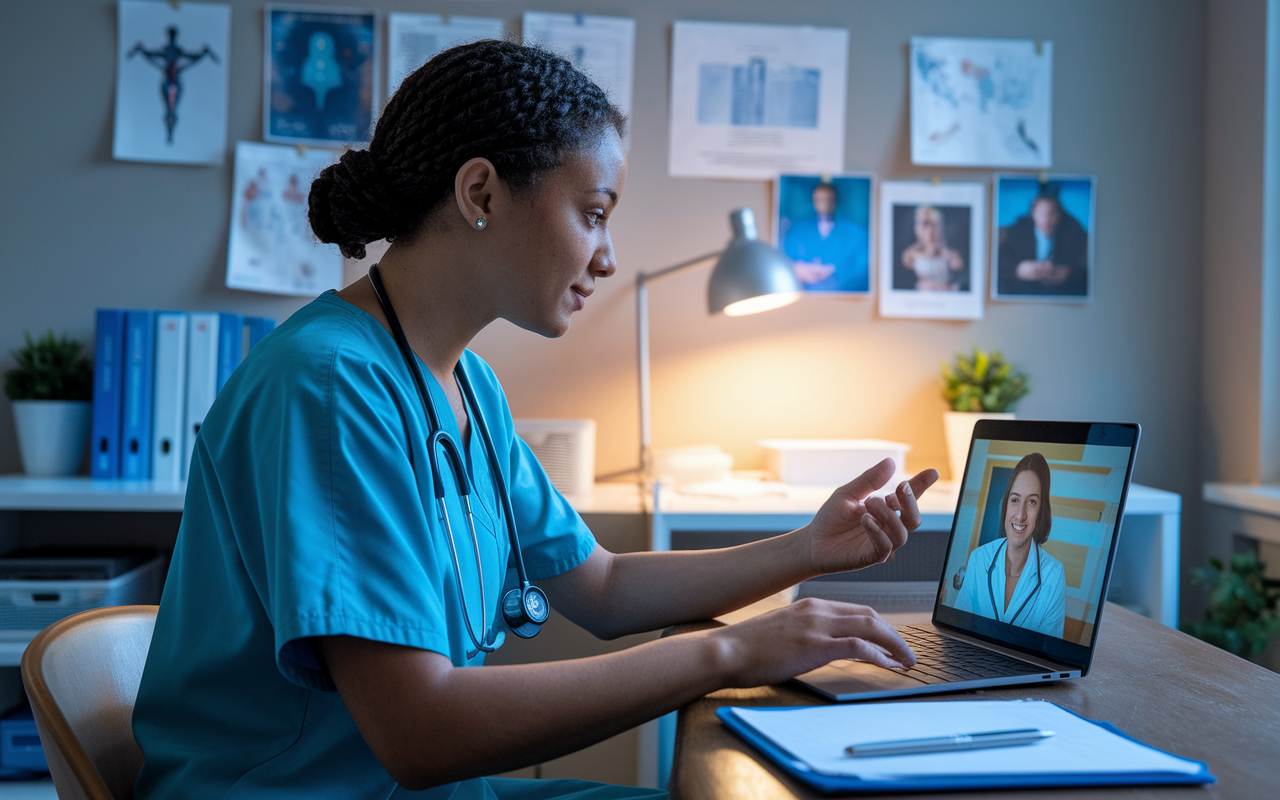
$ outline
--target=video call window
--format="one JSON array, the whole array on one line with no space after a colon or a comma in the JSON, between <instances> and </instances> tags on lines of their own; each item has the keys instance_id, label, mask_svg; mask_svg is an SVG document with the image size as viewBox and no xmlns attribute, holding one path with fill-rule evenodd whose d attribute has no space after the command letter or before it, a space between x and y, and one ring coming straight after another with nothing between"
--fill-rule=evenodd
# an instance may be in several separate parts
<instances>
[{"instance_id":1,"label":"video call window","mask_svg":"<svg viewBox=\"0 0 1280 800\"><path fill-rule=\"evenodd\" d=\"M951 549L944 574L941 604L1085 646L1091 642L1131 450L1127 447L976 439L960 497Z\"/></svg>"}]
</instances>

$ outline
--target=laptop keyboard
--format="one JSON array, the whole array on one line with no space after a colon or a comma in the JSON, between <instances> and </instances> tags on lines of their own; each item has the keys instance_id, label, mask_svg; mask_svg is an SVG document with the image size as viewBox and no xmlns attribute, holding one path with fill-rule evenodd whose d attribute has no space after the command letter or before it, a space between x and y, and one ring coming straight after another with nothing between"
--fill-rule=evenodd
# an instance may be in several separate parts
<instances>
[{"instance_id":1,"label":"laptop keyboard","mask_svg":"<svg viewBox=\"0 0 1280 800\"><path fill-rule=\"evenodd\" d=\"M1041 671L1040 667L978 646L962 640L942 636L931 630L914 626L908 626L897 630L917 656L917 664L905 673L910 676L929 684L996 678L1032 674Z\"/></svg>"}]
</instances>

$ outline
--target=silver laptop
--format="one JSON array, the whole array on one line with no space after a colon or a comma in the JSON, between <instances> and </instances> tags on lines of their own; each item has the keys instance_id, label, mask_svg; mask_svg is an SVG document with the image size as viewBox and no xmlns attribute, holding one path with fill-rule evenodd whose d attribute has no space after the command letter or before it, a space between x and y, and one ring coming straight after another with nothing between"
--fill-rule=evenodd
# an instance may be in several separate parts
<instances>
[{"instance_id":1,"label":"silver laptop","mask_svg":"<svg viewBox=\"0 0 1280 800\"><path fill-rule=\"evenodd\" d=\"M892 670L853 660L837 661L797 677L797 681L836 701L895 697L1084 677L1089 671L1140 435L1138 424L981 420L976 424L930 623L898 628L919 661L910 670Z\"/></svg>"}]
</instances>

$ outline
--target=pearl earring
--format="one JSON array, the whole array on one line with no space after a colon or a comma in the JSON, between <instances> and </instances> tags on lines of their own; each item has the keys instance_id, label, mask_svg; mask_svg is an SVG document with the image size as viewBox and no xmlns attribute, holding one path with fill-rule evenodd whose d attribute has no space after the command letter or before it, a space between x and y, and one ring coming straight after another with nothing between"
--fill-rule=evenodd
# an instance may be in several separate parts
<instances>
[{"instance_id":1,"label":"pearl earring","mask_svg":"<svg viewBox=\"0 0 1280 800\"><path fill-rule=\"evenodd\" d=\"M475 227L479 230L483 230L486 225L486 220L483 216L476 218Z\"/></svg>"}]
</instances>

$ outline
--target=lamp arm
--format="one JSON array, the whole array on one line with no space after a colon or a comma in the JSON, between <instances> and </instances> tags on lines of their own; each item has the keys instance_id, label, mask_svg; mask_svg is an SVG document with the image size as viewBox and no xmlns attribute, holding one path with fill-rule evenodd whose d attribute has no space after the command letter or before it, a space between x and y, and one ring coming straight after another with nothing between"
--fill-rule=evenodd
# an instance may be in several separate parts
<instances>
[{"instance_id":1,"label":"lamp arm","mask_svg":"<svg viewBox=\"0 0 1280 800\"><path fill-rule=\"evenodd\" d=\"M649 273L641 272L636 276L637 320L637 350L640 432L640 479L643 483L652 479L650 381L649 325L648 316L648 282L705 262L720 255L720 250Z\"/></svg>"},{"instance_id":2,"label":"lamp arm","mask_svg":"<svg viewBox=\"0 0 1280 800\"><path fill-rule=\"evenodd\" d=\"M699 264L719 256L724 251L716 251L649 273L642 272L637 275L637 285L642 286L648 282Z\"/></svg>"}]
</instances>

